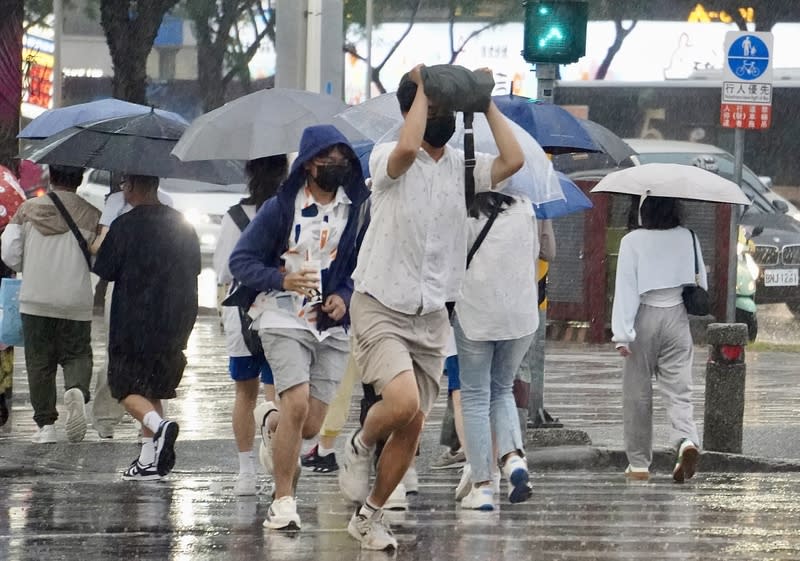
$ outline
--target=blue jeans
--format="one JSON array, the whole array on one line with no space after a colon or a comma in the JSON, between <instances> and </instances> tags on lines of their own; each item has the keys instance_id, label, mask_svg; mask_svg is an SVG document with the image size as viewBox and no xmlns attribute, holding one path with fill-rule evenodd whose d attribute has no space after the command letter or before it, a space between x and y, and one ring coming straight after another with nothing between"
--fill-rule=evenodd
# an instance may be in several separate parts
<instances>
[{"instance_id":1,"label":"blue jeans","mask_svg":"<svg viewBox=\"0 0 800 561\"><path fill-rule=\"evenodd\" d=\"M472 469L472 482L491 481L493 468L498 458L493 458L492 438L494 434L499 459L511 452L517 451L522 454L524 446L520 429L519 419L512 391L514 376L533 339L533 334L518 339L502 341L471 341L463 333L456 315L454 319L454 330L458 354L464 424L466 457ZM486 423L488 417L491 423Z\"/></svg>"}]
</instances>

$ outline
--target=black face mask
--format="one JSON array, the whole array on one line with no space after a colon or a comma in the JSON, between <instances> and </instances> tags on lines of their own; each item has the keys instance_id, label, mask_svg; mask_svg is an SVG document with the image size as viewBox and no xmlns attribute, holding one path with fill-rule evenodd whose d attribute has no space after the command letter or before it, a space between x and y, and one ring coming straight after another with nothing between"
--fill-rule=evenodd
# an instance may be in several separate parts
<instances>
[{"instance_id":1,"label":"black face mask","mask_svg":"<svg viewBox=\"0 0 800 561\"><path fill-rule=\"evenodd\" d=\"M447 143L455 132L456 123L455 114L444 115L428 118L423 138L424 141L436 148L441 148Z\"/></svg>"},{"instance_id":2,"label":"black face mask","mask_svg":"<svg viewBox=\"0 0 800 561\"><path fill-rule=\"evenodd\" d=\"M329 193L334 192L341 186L345 186L349 182L351 168L349 164L347 165L317 165L317 175L312 177L319 187L324 191Z\"/></svg>"}]
</instances>

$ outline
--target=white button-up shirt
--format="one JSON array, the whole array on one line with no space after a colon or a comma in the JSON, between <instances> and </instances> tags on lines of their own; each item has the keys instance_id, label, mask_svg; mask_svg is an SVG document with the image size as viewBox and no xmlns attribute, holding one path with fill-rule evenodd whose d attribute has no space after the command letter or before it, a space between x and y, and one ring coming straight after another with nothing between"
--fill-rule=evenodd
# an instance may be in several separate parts
<instances>
[{"instance_id":1,"label":"white button-up shirt","mask_svg":"<svg viewBox=\"0 0 800 561\"><path fill-rule=\"evenodd\" d=\"M412 167L397 179L390 178L387 173L388 158L397 143L383 143L374 147L370 159L372 175L371 221L363 242L353 276L356 290L369 294L390 309L407 314L425 314L442 309L447 301L455 301L459 296L465 270L467 249L464 186L465 165L463 152L447 147L438 163L421 148ZM477 153L474 174L476 191L491 189L491 169L495 156Z\"/></svg>"}]
</instances>

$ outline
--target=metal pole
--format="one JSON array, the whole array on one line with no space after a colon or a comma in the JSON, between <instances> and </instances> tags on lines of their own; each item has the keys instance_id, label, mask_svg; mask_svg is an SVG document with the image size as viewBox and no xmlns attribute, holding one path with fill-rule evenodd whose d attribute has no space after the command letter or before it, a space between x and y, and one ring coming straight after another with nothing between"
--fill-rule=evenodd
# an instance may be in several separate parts
<instances>
[{"instance_id":1,"label":"metal pole","mask_svg":"<svg viewBox=\"0 0 800 561\"><path fill-rule=\"evenodd\" d=\"M366 0L366 18L365 22L366 40L366 56L365 60L366 66L365 91L364 99L367 100L371 98L372 70L372 41L373 19L373 0Z\"/></svg>"},{"instance_id":2,"label":"metal pole","mask_svg":"<svg viewBox=\"0 0 800 561\"><path fill-rule=\"evenodd\" d=\"M729 324L735 322L735 309L736 285L738 258L737 252L738 236L738 225L739 219L737 206L732 206L731 211L730 228L729 235L730 243L728 269L728 281L727 286L728 290L726 306L726 320ZM736 128L734 132L734 156L735 160L734 167L734 182L741 187L744 152L745 132L743 128Z\"/></svg>"},{"instance_id":3,"label":"metal pole","mask_svg":"<svg viewBox=\"0 0 800 561\"><path fill-rule=\"evenodd\" d=\"M62 105L62 64L61 47L63 32L63 0L53 0L53 5L54 25L53 29L54 35L53 58L52 81L52 105L55 109Z\"/></svg>"},{"instance_id":4,"label":"metal pole","mask_svg":"<svg viewBox=\"0 0 800 561\"><path fill-rule=\"evenodd\" d=\"M307 19L307 36L305 65L306 71L305 89L313 92L322 93L322 71L320 57L321 50L322 22L322 0L308 0Z\"/></svg>"},{"instance_id":5,"label":"metal pole","mask_svg":"<svg viewBox=\"0 0 800 561\"><path fill-rule=\"evenodd\" d=\"M555 83L557 65L550 63L536 63L537 91L537 99L548 103L552 103Z\"/></svg>"}]
</instances>

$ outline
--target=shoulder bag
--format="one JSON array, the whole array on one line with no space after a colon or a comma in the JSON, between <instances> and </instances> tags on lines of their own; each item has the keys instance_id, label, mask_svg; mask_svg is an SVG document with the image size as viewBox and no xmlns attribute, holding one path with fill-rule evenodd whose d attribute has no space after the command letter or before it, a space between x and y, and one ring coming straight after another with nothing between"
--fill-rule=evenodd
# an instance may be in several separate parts
<instances>
[{"instance_id":1,"label":"shoulder bag","mask_svg":"<svg viewBox=\"0 0 800 561\"><path fill-rule=\"evenodd\" d=\"M708 315L710 312L710 299L707 291L700 286L699 263L696 246L696 237L694 231L690 230L692 237L692 244L694 260L695 284L684 286L682 295L684 304L689 315L700 316Z\"/></svg>"}]
</instances>

